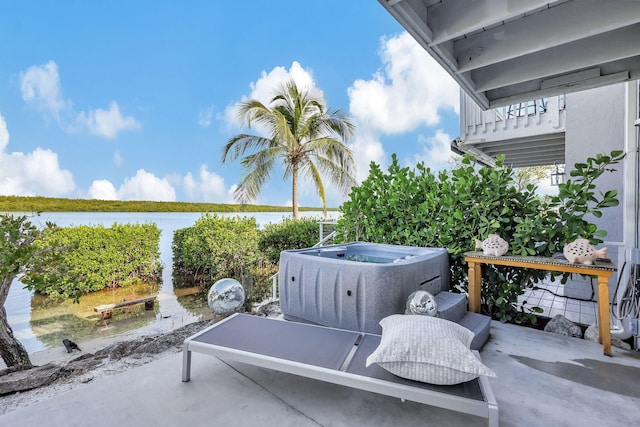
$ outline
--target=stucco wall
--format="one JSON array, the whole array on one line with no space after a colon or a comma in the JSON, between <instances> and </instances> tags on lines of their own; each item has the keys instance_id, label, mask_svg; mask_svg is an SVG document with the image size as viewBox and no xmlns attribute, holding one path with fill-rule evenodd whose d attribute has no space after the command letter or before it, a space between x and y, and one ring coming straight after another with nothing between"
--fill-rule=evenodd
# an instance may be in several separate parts
<instances>
[{"instance_id":1,"label":"stucco wall","mask_svg":"<svg viewBox=\"0 0 640 427\"><path fill-rule=\"evenodd\" d=\"M575 163L582 162L598 153L608 153L614 150L624 150L625 132L625 84L619 84L566 95L566 138L565 143L567 178L570 178L569 173ZM607 191L613 189L618 191L619 206L604 209L602 218L588 217L588 221L595 223L598 227L607 231L606 243L597 247L608 246L608 257L616 264L620 253L625 250L613 243L623 241L624 172L623 163L613 166L614 171L605 173L596 181L597 191ZM592 293L591 286L585 286L584 281L577 279L565 289L572 297L589 298ZM615 285L615 280L610 280L610 289Z\"/></svg>"}]
</instances>

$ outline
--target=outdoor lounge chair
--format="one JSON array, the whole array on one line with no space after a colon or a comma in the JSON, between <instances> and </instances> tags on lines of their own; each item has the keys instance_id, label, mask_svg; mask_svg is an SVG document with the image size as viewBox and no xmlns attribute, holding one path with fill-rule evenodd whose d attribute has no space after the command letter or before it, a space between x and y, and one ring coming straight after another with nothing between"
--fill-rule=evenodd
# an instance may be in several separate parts
<instances>
[{"instance_id":1,"label":"outdoor lounge chair","mask_svg":"<svg viewBox=\"0 0 640 427\"><path fill-rule=\"evenodd\" d=\"M184 340L182 381L190 382L191 352L198 352L253 365L376 393L487 418L489 426L498 426L498 407L488 380L484 375L464 383L453 385L435 385L403 379L388 372L377 365L366 366L366 359L379 345L381 336L377 335L242 314L235 314Z\"/></svg>"}]
</instances>

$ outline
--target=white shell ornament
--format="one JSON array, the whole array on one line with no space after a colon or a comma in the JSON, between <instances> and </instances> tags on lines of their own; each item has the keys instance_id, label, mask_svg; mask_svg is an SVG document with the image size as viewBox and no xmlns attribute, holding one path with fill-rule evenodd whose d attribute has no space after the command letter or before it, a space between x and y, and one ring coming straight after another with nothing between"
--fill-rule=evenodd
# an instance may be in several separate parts
<instances>
[{"instance_id":1,"label":"white shell ornament","mask_svg":"<svg viewBox=\"0 0 640 427\"><path fill-rule=\"evenodd\" d=\"M566 245L563 249L563 255L569 262L577 264L592 265L597 258L605 258L607 253L607 248L605 247L597 251L590 243L588 239L578 239Z\"/></svg>"},{"instance_id":2,"label":"white shell ornament","mask_svg":"<svg viewBox=\"0 0 640 427\"><path fill-rule=\"evenodd\" d=\"M509 246L508 242L503 239L496 234L491 234L483 241L476 239L476 248L481 248L484 255L496 256L500 256L505 254L508 250Z\"/></svg>"}]
</instances>

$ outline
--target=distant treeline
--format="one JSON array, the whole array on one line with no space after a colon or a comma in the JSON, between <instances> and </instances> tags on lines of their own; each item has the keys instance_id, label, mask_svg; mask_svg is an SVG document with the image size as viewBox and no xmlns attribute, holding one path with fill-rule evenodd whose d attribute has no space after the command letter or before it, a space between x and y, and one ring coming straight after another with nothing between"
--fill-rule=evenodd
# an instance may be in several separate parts
<instances>
[{"instance_id":1,"label":"distant treeline","mask_svg":"<svg viewBox=\"0 0 640 427\"><path fill-rule=\"evenodd\" d=\"M0 196L0 212L21 212L25 213L40 212L288 212L292 208L281 206L256 205L201 203L179 202L131 201L56 198L40 197ZM311 207L301 207L300 211L321 211L323 208ZM333 208L328 210L337 210Z\"/></svg>"}]
</instances>

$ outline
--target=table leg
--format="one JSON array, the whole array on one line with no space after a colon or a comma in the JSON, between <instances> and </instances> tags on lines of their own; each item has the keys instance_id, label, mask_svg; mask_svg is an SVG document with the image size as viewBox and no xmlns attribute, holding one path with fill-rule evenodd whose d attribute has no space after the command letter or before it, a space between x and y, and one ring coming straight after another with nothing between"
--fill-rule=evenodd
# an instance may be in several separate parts
<instances>
[{"instance_id":1,"label":"table leg","mask_svg":"<svg viewBox=\"0 0 640 427\"><path fill-rule=\"evenodd\" d=\"M191 352L188 348L188 342L183 343L183 355L182 378L182 382L190 382L191 366Z\"/></svg>"},{"instance_id":2,"label":"table leg","mask_svg":"<svg viewBox=\"0 0 640 427\"><path fill-rule=\"evenodd\" d=\"M468 291L469 295L468 310L471 312L479 313L481 305L481 279L482 275L481 270L481 264L479 263L468 261L469 270L468 279Z\"/></svg>"},{"instance_id":3,"label":"table leg","mask_svg":"<svg viewBox=\"0 0 640 427\"><path fill-rule=\"evenodd\" d=\"M604 355L612 356L611 350L610 321L610 306L609 295L608 278L603 276L598 276L598 312L599 334L599 340L603 347Z\"/></svg>"}]
</instances>

